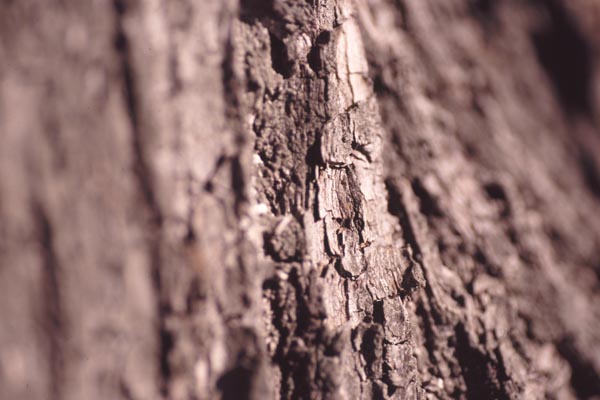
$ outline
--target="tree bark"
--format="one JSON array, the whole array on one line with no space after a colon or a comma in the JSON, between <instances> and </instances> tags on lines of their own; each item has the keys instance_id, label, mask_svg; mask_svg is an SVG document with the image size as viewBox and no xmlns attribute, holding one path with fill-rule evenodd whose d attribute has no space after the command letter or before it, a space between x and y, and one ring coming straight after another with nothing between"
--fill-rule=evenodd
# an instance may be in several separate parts
<instances>
[{"instance_id":1,"label":"tree bark","mask_svg":"<svg viewBox=\"0 0 600 400\"><path fill-rule=\"evenodd\" d=\"M600 74L600 6L591 0L451 0L207 0L21 1L0 2L0 399L539 399L600 399Z\"/></svg>"}]
</instances>

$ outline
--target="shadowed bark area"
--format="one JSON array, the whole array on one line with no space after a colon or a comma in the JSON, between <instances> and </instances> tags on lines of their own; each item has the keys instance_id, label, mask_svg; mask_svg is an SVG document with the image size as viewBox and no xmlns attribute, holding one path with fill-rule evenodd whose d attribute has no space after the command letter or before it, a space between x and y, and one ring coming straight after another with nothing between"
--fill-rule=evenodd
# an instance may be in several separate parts
<instances>
[{"instance_id":1,"label":"shadowed bark area","mask_svg":"<svg viewBox=\"0 0 600 400\"><path fill-rule=\"evenodd\" d=\"M593 0L484 1L308 0L121 0L98 2L22 0L0 3L0 317L0 399L47 399L591 399L600 396L600 174L599 94L600 6Z\"/></svg>"}]
</instances>

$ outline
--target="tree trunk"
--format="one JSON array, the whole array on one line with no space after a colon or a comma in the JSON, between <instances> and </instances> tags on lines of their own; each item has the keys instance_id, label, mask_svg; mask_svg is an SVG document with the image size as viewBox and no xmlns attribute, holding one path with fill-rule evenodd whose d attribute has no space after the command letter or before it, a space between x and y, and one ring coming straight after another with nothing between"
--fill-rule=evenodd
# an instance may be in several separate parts
<instances>
[{"instance_id":1,"label":"tree trunk","mask_svg":"<svg viewBox=\"0 0 600 400\"><path fill-rule=\"evenodd\" d=\"M0 399L23 399L541 399L600 398L600 76L600 6L592 0L417 0L122 0L106 1L6 0L0 8Z\"/></svg>"}]
</instances>

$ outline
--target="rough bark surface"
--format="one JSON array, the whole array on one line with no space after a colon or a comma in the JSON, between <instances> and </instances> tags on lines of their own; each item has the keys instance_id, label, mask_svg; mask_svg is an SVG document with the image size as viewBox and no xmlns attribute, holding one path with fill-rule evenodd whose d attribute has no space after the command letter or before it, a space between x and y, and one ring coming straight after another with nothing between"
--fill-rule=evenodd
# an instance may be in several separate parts
<instances>
[{"instance_id":1,"label":"rough bark surface","mask_svg":"<svg viewBox=\"0 0 600 400\"><path fill-rule=\"evenodd\" d=\"M270 399L590 399L600 397L600 146L600 5L591 0L442 0L177 0L51 1L22 0L0 2L0 399Z\"/></svg>"}]
</instances>

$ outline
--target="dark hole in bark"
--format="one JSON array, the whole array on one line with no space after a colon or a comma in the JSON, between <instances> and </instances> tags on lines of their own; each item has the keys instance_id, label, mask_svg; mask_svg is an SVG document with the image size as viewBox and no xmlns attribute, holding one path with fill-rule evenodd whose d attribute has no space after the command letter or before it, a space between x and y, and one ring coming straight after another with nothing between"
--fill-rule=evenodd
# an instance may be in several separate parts
<instances>
[{"instance_id":1,"label":"dark hole in bark","mask_svg":"<svg viewBox=\"0 0 600 400\"><path fill-rule=\"evenodd\" d=\"M233 369L223 375L217 383L217 388L221 391L223 400L229 400L248 399L250 396L250 392L253 372L246 368L241 366Z\"/></svg>"},{"instance_id":2,"label":"dark hole in bark","mask_svg":"<svg viewBox=\"0 0 600 400\"><path fill-rule=\"evenodd\" d=\"M590 88L592 76L592 59L588 45L575 23L571 20L565 7L556 0L540 0L541 4L547 9L550 17L550 22L544 29L533 34L533 41L539 62L545 70L551 80L559 100L568 111L576 111L588 115L592 113Z\"/></svg>"},{"instance_id":3,"label":"dark hole in bark","mask_svg":"<svg viewBox=\"0 0 600 400\"><path fill-rule=\"evenodd\" d=\"M263 291L267 290L278 291L279 289L279 284L276 278L268 278L263 281L262 287Z\"/></svg>"},{"instance_id":4,"label":"dark hole in bark","mask_svg":"<svg viewBox=\"0 0 600 400\"><path fill-rule=\"evenodd\" d=\"M292 340L287 357L286 363L282 369L282 373L287 377L287 385L286 389L289 393L291 390L291 395L287 395L281 398L307 399L310 398L311 388L311 375L310 371L311 361L310 354L304 349L299 348L299 345L297 341Z\"/></svg>"},{"instance_id":5,"label":"dark hole in bark","mask_svg":"<svg viewBox=\"0 0 600 400\"><path fill-rule=\"evenodd\" d=\"M118 15L124 15L127 9L127 5L125 1L121 0L114 0L113 3L115 9Z\"/></svg>"},{"instance_id":6,"label":"dark hole in bark","mask_svg":"<svg viewBox=\"0 0 600 400\"><path fill-rule=\"evenodd\" d=\"M595 196L600 197L600 171L599 167L590 153L582 148L579 159L581 166L581 170L587 185L590 190Z\"/></svg>"},{"instance_id":7,"label":"dark hole in bark","mask_svg":"<svg viewBox=\"0 0 600 400\"><path fill-rule=\"evenodd\" d=\"M600 395L600 377L595 371L594 367L589 360L583 359L581 351L576 350L572 338L564 338L557 346L560 353L569 363L572 370L571 379L571 385L577 394L577 398L586 399L595 398L595 396Z\"/></svg>"},{"instance_id":8,"label":"dark hole in bark","mask_svg":"<svg viewBox=\"0 0 600 400\"><path fill-rule=\"evenodd\" d=\"M231 183L233 187L237 194L235 200L236 206L236 210L239 210L242 203L245 199L245 177L242 165L240 159L236 157L231 159Z\"/></svg>"},{"instance_id":9,"label":"dark hole in bark","mask_svg":"<svg viewBox=\"0 0 600 400\"><path fill-rule=\"evenodd\" d=\"M499 183L493 182L485 185L484 188L487 194L490 199L501 200L506 200L506 196L505 192L503 188Z\"/></svg>"},{"instance_id":10,"label":"dark hole in bark","mask_svg":"<svg viewBox=\"0 0 600 400\"><path fill-rule=\"evenodd\" d=\"M455 330L456 342L456 353L464 378L467 390L466 397L469 399L509 399L507 393L503 391L494 376L490 376L496 369L482 353L475 348L473 348L469 342L468 335L463 324L458 324Z\"/></svg>"},{"instance_id":11,"label":"dark hole in bark","mask_svg":"<svg viewBox=\"0 0 600 400\"><path fill-rule=\"evenodd\" d=\"M384 391L380 384L379 385L376 381L372 386L372 396L373 400L382 400L386 399L386 396L384 395Z\"/></svg>"},{"instance_id":12,"label":"dark hole in bark","mask_svg":"<svg viewBox=\"0 0 600 400\"><path fill-rule=\"evenodd\" d=\"M493 12L494 8L495 1L493 0L475 0L474 3L475 8L483 14L487 16L488 16Z\"/></svg>"},{"instance_id":13,"label":"dark hole in bark","mask_svg":"<svg viewBox=\"0 0 600 400\"><path fill-rule=\"evenodd\" d=\"M293 62L289 59L288 55L287 48L284 42L276 36L270 33L271 57L272 67L277 73L281 74L284 78L288 78L292 75L293 69Z\"/></svg>"},{"instance_id":14,"label":"dark hole in bark","mask_svg":"<svg viewBox=\"0 0 600 400\"><path fill-rule=\"evenodd\" d=\"M323 162L320 149L321 144L321 140L319 136L316 136L314 141L312 145L307 149L305 160L308 166L317 166L324 163Z\"/></svg>"},{"instance_id":15,"label":"dark hole in bark","mask_svg":"<svg viewBox=\"0 0 600 400\"><path fill-rule=\"evenodd\" d=\"M387 393L388 397L391 396L392 396L396 393L397 389L396 387L389 383L388 382Z\"/></svg>"},{"instance_id":16,"label":"dark hole in bark","mask_svg":"<svg viewBox=\"0 0 600 400\"><path fill-rule=\"evenodd\" d=\"M383 300L375 301L373 303L373 322L380 324L383 324L384 320L384 319L384 318Z\"/></svg>"},{"instance_id":17,"label":"dark hole in bark","mask_svg":"<svg viewBox=\"0 0 600 400\"><path fill-rule=\"evenodd\" d=\"M187 247L192 245L197 241L197 237L195 232L192 226L188 226L186 234L183 239L184 243Z\"/></svg>"},{"instance_id":18,"label":"dark hole in bark","mask_svg":"<svg viewBox=\"0 0 600 400\"><path fill-rule=\"evenodd\" d=\"M495 18L496 7L498 2L494 0L471 0L469 4L472 14L477 18L484 24L489 24L495 22Z\"/></svg>"},{"instance_id":19,"label":"dark hole in bark","mask_svg":"<svg viewBox=\"0 0 600 400\"><path fill-rule=\"evenodd\" d=\"M321 51L319 46L315 45L311 49L307 57L307 60L310 67L314 72L319 72L322 68L322 63L320 51Z\"/></svg>"},{"instance_id":20,"label":"dark hole in bark","mask_svg":"<svg viewBox=\"0 0 600 400\"><path fill-rule=\"evenodd\" d=\"M368 374L372 377L374 377L374 367L379 357L377 344L378 340L379 333L373 326L364 332L363 339L361 344L360 351L363 355L368 367Z\"/></svg>"},{"instance_id":21,"label":"dark hole in bark","mask_svg":"<svg viewBox=\"0 0 600 400\"><path fill-rule=\"evenodd\" d=\"M206 291L204 290L200 280L198 277L194 277L191 281L189 285L189 289L186 298L186 311L190 316L194 312L197 307L198 302L206 298Z\"/></svg>"},{"instance_id":22,"label":"dark hole in bark","mask_svg":"<svg viewBox=\"0 0 600 400\"><path fill-rule=\"evenodd\" d=\"M317 37L315 41L316 44L320 45L324 45L328 44L331 40L331 31L322 31Z\"/></svg>"},{"instance_id":23,"label":"dark hole in bark","mask_svg":"<svg viewBox=\"0 0 600 400\"><path fill-rule=\"evenodd\" d=\"M517 231L514 227L513 228L512 226L508 228L507 233L508 237L510 241L513 245L518 245L520 241L519 235Z\"/></svg>"},{"instance_id":24,"label":"dark hole in bark","mask_svg":"<svg viewBox=\"0 0 600 400\"><path fill-rule=\"evenodd\" d=\"M351 279L353 275L345 270L344 269L340 258L337 258L335 261L334 265L335 269L340 276L344 278Z\"/></svg>"},{"instance_id":25,"label":"dark hole in bark","mask_svg":"<svg viewBox=\"0 0 600 400\"><path fill-rule=\"evenodd\" d=\"M255 92L259 90L260 88L260 84L254 79L250 78L247 82L247 88L249 92Z\"/></svg>"},{"instance_id":26,"label":"dark hole in bark","mask_svg":"<svg viewBox=\"0 0 600 400\"><path fill-rule=\"evenodd\" d=\"M240 17L242 21L251 23L258 19L262 17L269 16L273 14L272 8L273 8L273 0L240 0Z\"/></svg>"},{"instance_id":27,"label":"dark hole in bark","mask_svg":"<svg viewBox=\"0 0 600 400\"><path fill-rule=\"evenodd\" d=\"M300 337L310 327L311 317L311 313L304 296L304 291L302 283L300 281L300 275L297 269L293 268L290 273L288 281L294 289L296 301L296 315L297 323L295 335Z\"/></svg>"},{"instance_id":28,"label":"dark hole in bark","mask_svg":"<svg viewBox=\"0 0 600 400\"><path fill-rule=\"evenodd\" d=\"M163 326L160 330L159 337L160 335L160 365L161 375L166 383L170 381L171 375L171 369L168 356L171 352L174 347L174 338L171 332L170 332ZM165 396L167 393L167 388L164 384L161 390Z\"/></svg>"},{"instance_id":29,"label":"dark hole in bark","mask_svg":"<svg viewBox=\"0 0 600 400\"><path fill-rule=\"evenodd\" d=\"M493 200L501 203L501 217L507 217L511 214L510 205L506 193L502 185L496 182L492 182L484 185L484 189L488 197Z\"/></svg>"},{"instance_id":30,"label":"dark hole in bark","mask_svg":"<svg viewBox=\"0 0 600 400\"><path fill-rule=\"evenodd\" d=\"M420 210L424 215L431 216L442 217L443 213L441 210L437 201L426 189L419 178L415 178L412 182L412 187L415 194L420 200Z\"/></svg>"},{"instance_id":31,"label":"dark hole in bark","mask_svg":"<svg viewBox=\"0 0 600 400\"><path fill-rule=\"evenodd\" d=\"M307 56L307 60L310 67L314 72L319 72L324 68L322 56L322 50L323 46L327 45L331 40L331 31L324 31L319 34L315 40L315 43Z\"/></svg>"},{"instance_id":32,"label":"dark hole in bark","mask_svg":"<svg viewBox=\"0 0 600 400\"><path fill-rule=\"evenodd\" d=\"M486 272L490 275L496 277L502 277L502 269L497 265L490 261L485 253L481 248L477 247L473 256L475 261L485 268Z\"/></svg>"}]
</instances>

